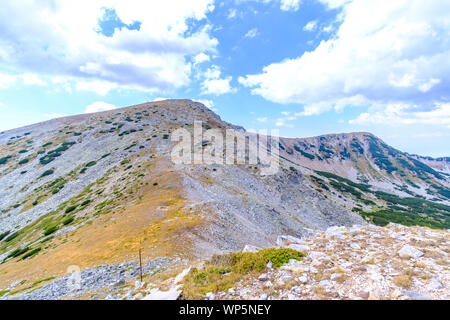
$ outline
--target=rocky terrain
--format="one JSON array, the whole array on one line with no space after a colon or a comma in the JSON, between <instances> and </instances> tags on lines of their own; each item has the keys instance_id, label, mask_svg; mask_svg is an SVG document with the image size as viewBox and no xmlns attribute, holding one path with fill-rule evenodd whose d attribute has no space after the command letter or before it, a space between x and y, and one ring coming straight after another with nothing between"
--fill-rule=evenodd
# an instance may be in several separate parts
<instances>
[{"instance_id":1,"label":"rocky terrain","mask_svg":"<svg viewBox=\"0 0 450 320\"><path fill-rule=\"evenodd\" d=\"M194 121L202 121L203 129L235 130L253 141L254 137L243 129L226 122L202 104L188 100L166 100L98 113L67 117L0 133L0 296L7 299L111 298L123 297L130 280L134 283L137 255L141 248L148 284L144 287L140 283L133 293L149 296L150 282L170 279L196 261L207 259L213 255L241 251L245 246L267 248L277 244L277 237L284 234L303 239L319 234L334 226L372 225L385 226L392 222L410 226L420 226L446 230L450 227L448 158L434 159L410 155L394 149L369 133L351 133L300 139L279 139L279 170L272 174L265 174L264 164L176 164L171 160L172 132L181 128L194 132ZM69 267L74 265L80 268L87 281L82 291L73 293L61 288ZM193 146L194 153L204 154L212 142L205 138ZM108 292L109 288L120 281L119 292ZM171 283L172 292L179 292Z\"/></svg>"}]
</instances>

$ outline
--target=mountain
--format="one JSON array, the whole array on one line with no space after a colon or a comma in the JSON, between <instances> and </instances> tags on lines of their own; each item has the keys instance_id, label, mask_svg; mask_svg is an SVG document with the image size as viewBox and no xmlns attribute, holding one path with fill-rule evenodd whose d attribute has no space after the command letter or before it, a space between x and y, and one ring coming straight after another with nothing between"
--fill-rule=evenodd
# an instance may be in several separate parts
<instances>
[{"instance_id":1,"label":"mountain","mask_svg":"<svg viewBox=\"0 0 450 320\"><path fill-rule=\"evenodd\" d=\"M6 288L15 282L15 295L35 289L30 283L61 277L74 264L83 270L101 265L116 265L135 260L140 248L145 260L166 259L172 261L191 261L208 257L214 254L240 250L247 245L266 247L274 245L278 236L284 234L299 237L311 236L332 226L347 226L370 223L385 225L390 222L450 229L449 184L448 159L429 159L400 152L369 133L350 133L298 139L279 138L280 153L279 170L274 174L264 174L264 164L219 165L215 164L175 164L170 157L175 144L170 136L181 128L194 132L195 121L202 121L203 129L234 130L246 134L244 129L221 120L219 116L201 104L190 100L164 100L98 113L61 118L0 133L0 288ZM203 138L193 149L199 151L206 150L213 141ZM249 134L249 143L255 139Z\"/></svg>"}]
</instances>

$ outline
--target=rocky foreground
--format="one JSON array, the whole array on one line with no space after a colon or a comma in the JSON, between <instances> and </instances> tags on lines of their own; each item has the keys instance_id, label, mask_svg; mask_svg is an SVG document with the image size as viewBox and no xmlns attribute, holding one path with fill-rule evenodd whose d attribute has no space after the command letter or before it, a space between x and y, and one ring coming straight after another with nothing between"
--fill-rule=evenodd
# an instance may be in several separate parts
<instances>
[{"instance_id":1,"label":"rocky foreground","mask_svg":"<svg viewBox=\"0 0 450 320\"><path fill-rule=\"evenodd\" d=\"M372 225L345 227L332 227L307 239L301 239L290 236L279 236L277 242L279 248L290 248L306 254L299 261L294 259L275 269L269 261L266 270L237 278L233 286L224 291L205 293L203 299L254 299L267 300L280 299L303 300L326 299L367 299L371 300L386 299L450 299L450 276L448 255L450 251L450 232L446 230L436 230L420 227L406 227L394 224L384 227L379 227ZM137 300L184 299L189 298L183 291L183 278L195 269L201 271L208 262L189 263L188 261L172 261L165 259L157 259L144 264L144 282L139 281L139 269L136 262L108 268L100 268L82 271L82 288L75 291L68 291L66 287L67 277L58 279L30 292L21 294L15 297L8 295L5 299L88 299ZM243 251L248 252L257 252L259 248L247 245ZM233 277L228 273L224 273L221 277Z\"/></svg>"},{"instance_id":2,"label":"rocky foreground","mask_svg":"<svg viewBox=\"0 0 450 320\"><path fill-rule=\"evenodd\" d=\"M294 248L305 253L306 257L299 261L293 260L276 270L269 266L268 271L249 281L240 283L226 292L209 293L205 298L214 299L353 299L367 299L371 300L386 299L450 299L450 276L448 255L450 251L450 234L448 230L441 231L418 227L408 227L392 224L387 227L366 226L340 227L329 228L326 232L305 240L288 237L278 237L279 246Z\"/></svg>"}]
</instances>

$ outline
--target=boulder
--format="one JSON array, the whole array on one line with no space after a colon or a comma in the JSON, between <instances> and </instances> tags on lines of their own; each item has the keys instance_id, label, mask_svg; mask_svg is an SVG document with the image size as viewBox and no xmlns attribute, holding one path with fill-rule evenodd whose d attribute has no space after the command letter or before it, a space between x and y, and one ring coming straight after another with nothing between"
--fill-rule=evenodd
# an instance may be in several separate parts
<instances>
[{"instance_id":1,"label":"boulder","mask_svg":"<svg viewBox=\"0 0 450 320\"><path fill-rule=\"evenodd\" d=\"M421 257L425 254L424 253L417 249L409 245L405 245L400 249L398 253L400 257L405 258L416 258L416 259Z\"/></svg>"}]
</instances>

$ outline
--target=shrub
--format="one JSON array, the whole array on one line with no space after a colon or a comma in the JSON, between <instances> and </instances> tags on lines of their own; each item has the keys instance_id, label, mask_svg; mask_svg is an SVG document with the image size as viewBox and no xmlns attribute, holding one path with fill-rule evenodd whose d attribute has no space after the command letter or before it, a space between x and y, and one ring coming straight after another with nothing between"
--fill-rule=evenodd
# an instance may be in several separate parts
<instances>
[{"instance_id":1,"label":"shrub","mask_svg":"<svg viewBox=\"0 0 450 320\"><path fill-rule=\"evenodd\" d=\"M191 273L186 276L183 285L183 293L186 298L202 298L205 293L209 292L224 291L233 286L237 282L257 273L264 272L267 268L267 263L270 261L273 267L277 268L288 262L292 259L300 260L305 254L288 248L280 249L269 248L271 249L264 249L258 252L241 252L222 255L215 255L205 265L201 270L193 269ZM223 274L227 274L226 278Z\"/></svg>"},{"instance_id":2,"label":"shrub","mask_svg":"<svg viewBox=\"0 0 450 320\"><path fill-rule=\"evenodd\" d=\"M0 165L2 164L6 164L7 162L11 157L9 154L8 156L7 156L0 158Z\"/></svg>"},{"instance_id":3,"label":"shrub","mask_svg":"<svg viewBox=\"0 0 450 320\"><path fill-rule=\"evenodd\" d=\"M95 161L91 161L89 162L84 166L86 167L90 167L94 166L97 162Z\"/></svg>"},{"instance_id":4,"label":"shrub","mask_svg":"<svg viewBox=\"0 0 450 320\"><path fill-rule=\"evenodd\" d=\"M163 139L168 139L169 137L169 135L168 134L164 134L163 137Z\"/></svg>"},{"instance_id":5,"label":"shrub","mask_svg":"<svg viewBox=\"0 0 450 320\"><path fill-rule=\"evenodd\" d=\"M63 222L63 225L67 225L73 222L74 220L74 216L71 216L69 217L64 220L63 220L62 224Z\"/></svg>"},{"instance_id":6,"label":"shrub","mask_svg":"<svg viewBox=\"0 0 450 320\"><path fill-rule=\"evenodd\" d=\"M9 242L16 238L18 236L19 236L20 233L18 232L16 232L14 233L9 236L3 241L8 242Z\"/></svg>"},{"instance_id":7,"label":"shrub","mask_svg":"<svg viewBox=\"0 0 450 320\"><path fill-rule=\"evenodd\" d=\"M43 233L45 237L46 236L49 235L57 231L58 230L58 226L56 225L52 225L54 226L51 226L45 229Z\"/></svg>"},{"instance_id":8,"label":"shrub","mask_svg":"<svg viewBox=\"0 0 450 320\"><path fill-rule=\"evenodd\" d=\"M48 142L43 145L41 146L44 148L49 146L53 144L53 142Z\"/></svg>"},{"instance_id":9,"label":"shrub","mask_svg":"<svg viewBox=\"0 0 450 320\"><path fill-rule=\"evenodd\" d=\"M40 176L41 178L52 174L54 173L54 170L50 169L51 170L47 170Z\"/></svg>"},{"instance_id":10,"label":"shrub","mask_svg":"<svg viewBox=\"0 0 450 320\"><path fill-rule=\"evenodd\" d=\"M0 241L2 241L10 232L11 231L7 231L1 234L0 235Z\"/></svg>"},{"instance_id":11,"label":"shrub","mask_svg":"<svg viewBox=\"0 0 450 320\"><path fill-rule=\"evenodd\" d=\"M17 163L20 165L25 164L29 162L29 159L27 158L25 158L21 160Z\"/></svg>"},{"instance_id":12,"label":"shrub","mask_svg":"<svg viewBox=\"0 0 450 320\"><path fill-rule=\"evenodd\" d=\"M37 254L41 251L41 248L36 248L31 251L27 252L21 259L22 260L24 260Z\"/></svg>"},{"instance_id":13,"label":"shrub","mask_svg":"<svg viewBox=\"0 0 450 320\"><path fill-rule=\"evenodd\" d=\"M24 247L26 248L22 248L16 249L7 255L6 259L13 258L17 257L23 254L29 250L29 247Z\"/></svg>"},{"instance_id":14,"label":"shrub","mask_svg":"<svg viewBox=\"0 0 450 320\"><path fill-rule=\"evenodd\" d=\"M123 160L119 163L122 165L123 165L127 164L131 161L127 159Z\"/></svg>"},{"instance_id":15,"label":"shrub","mask_svg":"<svg viewBox=\"0 0 450 320\"><path fill-rule=\"evenodd\" d=\"M79 205L72 205L74 206L69 206L65 211L66 214L74 211L78 206Z\"/></svg>"},{"instance_id":16,"label":"shrub","mask_svg":"<svg viewBox=\"0 0 450 320\"><path fill-rule=\"evenodd\" d=\"M82 208L83 207L86 206L92 201L89 199L86 200L81 203Z\"/></svg>"}]
</instances>

